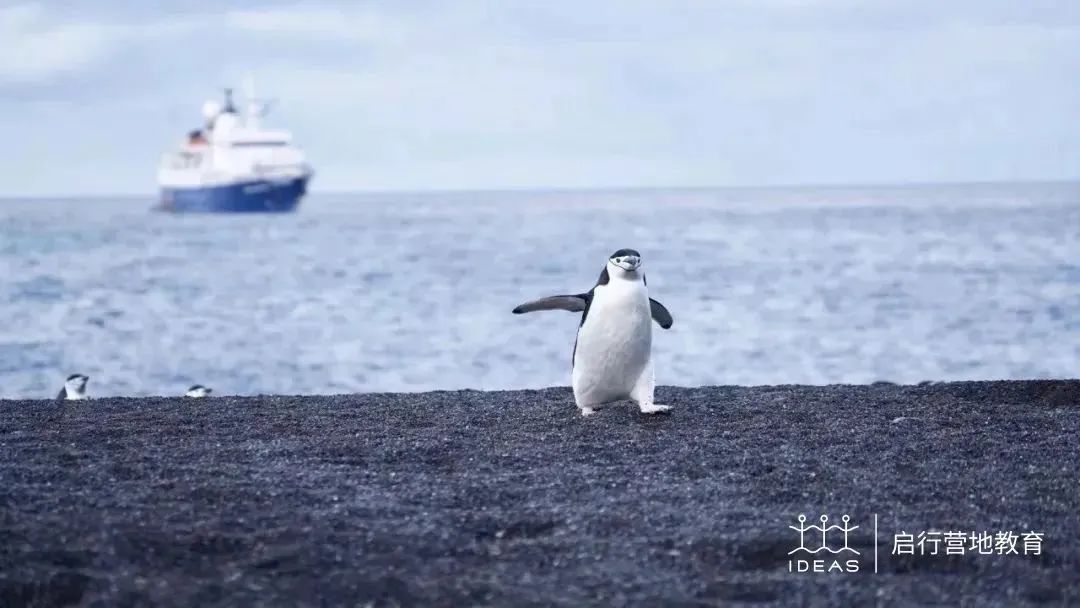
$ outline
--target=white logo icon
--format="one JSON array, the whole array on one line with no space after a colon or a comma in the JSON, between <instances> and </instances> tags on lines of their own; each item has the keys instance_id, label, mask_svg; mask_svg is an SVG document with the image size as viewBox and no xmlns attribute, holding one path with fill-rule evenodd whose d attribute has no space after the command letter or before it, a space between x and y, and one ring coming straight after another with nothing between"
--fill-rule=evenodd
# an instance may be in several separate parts
<instances>
[{"instance_id":1,"label":"white logo icon","mask_svg":"<svg viewBox=\"0 0 1080 608\"><path fill-rule=\"evenodd\" d=\"M815 555L823 550L835 554L849 551L857 555L861 554L849 546L849 534L860 526L849 526L850 518L846 513L841 518L843 525L827 525L829 520L828 515L823 514L820 518L821 525L806 525L807 517L801 513L798 517L799 526L787 526L800 533L800 546L789 552L789 555L802 551ZM837 535L828 533L834 530L838 530L843 533L843 544L837 550L829 546L828 539ZM812 530L816 532L810 534L809 540L807 532ZM811 545L807 546L808 539Z\"/></svg>"}]
</instances>

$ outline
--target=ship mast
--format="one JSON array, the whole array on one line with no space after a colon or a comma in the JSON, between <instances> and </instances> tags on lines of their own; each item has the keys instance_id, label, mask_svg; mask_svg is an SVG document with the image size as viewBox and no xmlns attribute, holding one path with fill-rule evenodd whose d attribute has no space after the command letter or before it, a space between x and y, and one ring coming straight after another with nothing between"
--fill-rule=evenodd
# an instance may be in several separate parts
<instances>
[{"instance_id":1,"label":"ship mast","mask_svg":"<svg viewBox=\"0 0 1080 608\"><path fill-rule=\"evenodd\" d=\"M224 88L224 96L225 100L224 105L223 112L236 113L236 109L234 103L233 104L232 89L230 88Z\"/></svg>"},{"instance_id":2,"label":"ship mast","mask_svg":"<svg viewBox=\"0 0 1080 608\"><path fill-rule=\"evenodd\" d=\"M261 119L267 106L256 97L254 81L253 77L249 73L244 80L244 86L246 101L245 123L248 129L257 130L261 128Z\"/></svg>"}]
</instances>

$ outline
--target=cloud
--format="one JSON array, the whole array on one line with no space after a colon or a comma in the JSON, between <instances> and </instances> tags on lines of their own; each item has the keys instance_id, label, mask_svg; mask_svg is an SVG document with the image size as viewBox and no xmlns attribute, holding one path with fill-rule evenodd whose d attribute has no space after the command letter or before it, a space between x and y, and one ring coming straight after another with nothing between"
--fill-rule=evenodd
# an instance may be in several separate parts
<instances>
[{"instance_id":1,"label":"cloud","mask_svg":"<svg viewBox=\"0 0 1080 608\"><path fill-rule=\"evenodd\" d=\"M114 48L112 35L108 26L92 23L54 23L48 19L40 4L21 4L0 9L0 84L11 83L38 83L56 76L86 68L104 58Z\"/></svg>"},{"instance_id":2,"label":"cloud","mask_svg":"<svg viewBox=\"0 0 1080 608\"><path fill-rule=\"evenodd\" d=\"M296 6L255 9L231 10L223 15L226 26L242 32L294 37L323 41L346 41L357 42L386 40L393 35L400 33L400 24L371 9L353 6Z\"/></svg>"},{"instance_id":3,"label":"cloud","mask_svg":"<svg viewBox=\"0 0 1080 608\"><path fill-rule=\"evenodd\" d=\"M0 13L0 129L37 137L42 160L72 132L88 141L104 139L121 123L142 136L115 153L131 157L99 172L103 180L147 184L147 160L191 125L202 99L254 72L260 92L279 100L269 122L292 129L319 166L318 188L394 188L755 184L804 182L1002 179L1075 176L1080 155L1080 124L1072 119L1080 94L1074 75L1080 68L1080 10L1046 0L961 0L947 5L921 0L672 0L463 2L236 4L228 11L209 1L85 9L79 14L27 3ZM60 174L42 184L66 183Z\"/></svg>"},{"instance_id":4,"label":"cloud","mask_svg":"<svg viewBox=\"0 0 1080 608\"><path fill-rule=\"evenodd\" d=\"M103 19L85 19L46 11L45 6L39 3L27 3L0 8L0 85L40 85L63 77L90 71L118 57L134 43L151 41L159 43L195 30L199 24L199 20L176 18L147 23L133 23Z\"/></svg>"}]
</instances>

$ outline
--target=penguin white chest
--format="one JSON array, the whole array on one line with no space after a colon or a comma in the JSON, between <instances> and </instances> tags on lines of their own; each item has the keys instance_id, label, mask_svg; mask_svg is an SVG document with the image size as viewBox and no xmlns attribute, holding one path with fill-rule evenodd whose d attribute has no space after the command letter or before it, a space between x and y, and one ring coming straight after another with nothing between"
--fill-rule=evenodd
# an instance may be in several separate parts
<instances>
[{"instance_id":1,"label":"penguin white chest","mask_svg":"<svg viewBox=\"0 0 1080 608\"><path fill-rule=\"evenodd\" d=\"M616 279L605 285L596 286L585 320L578 332L572 378L575 393L585 396L592 402L612 401L627 398L649 362L651 351L651 315L647 289L641 281L628 281Z\"/></svg>"}]
</instances>

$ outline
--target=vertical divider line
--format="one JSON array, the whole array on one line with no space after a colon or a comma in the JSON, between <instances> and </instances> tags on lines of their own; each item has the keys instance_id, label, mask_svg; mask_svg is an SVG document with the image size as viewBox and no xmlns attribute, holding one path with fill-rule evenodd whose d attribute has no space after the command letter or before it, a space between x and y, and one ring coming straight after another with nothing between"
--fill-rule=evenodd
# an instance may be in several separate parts
<instances>
[{"instance_id":1,"label":"vertical divider line","mask_svg":"<svg viewBox=\"0 0 1080 608\"><path fill-rule=\"evenodd\" d=\"M874 570L875 574L878 573L878 515L876 512L874 515Z\"/></svg>"}]
</instances>

